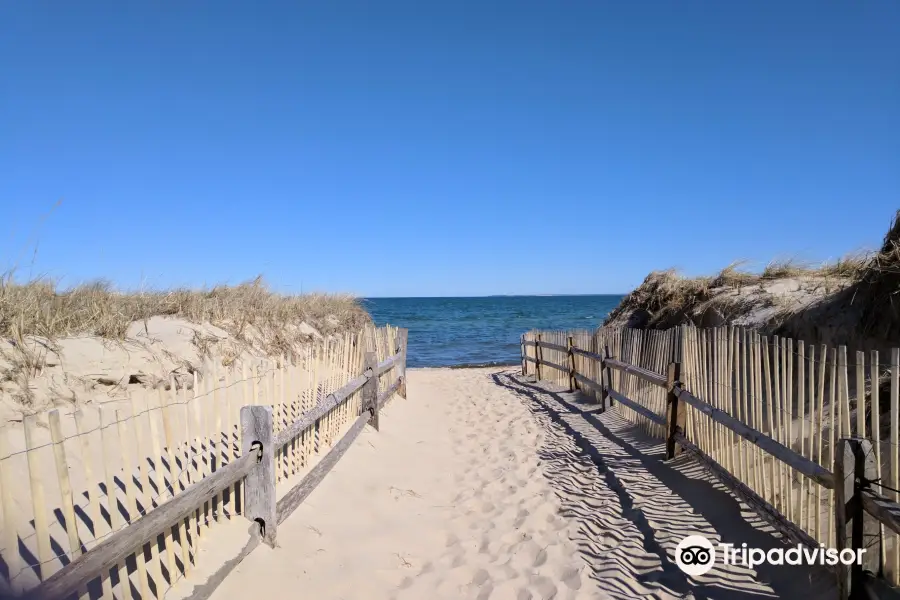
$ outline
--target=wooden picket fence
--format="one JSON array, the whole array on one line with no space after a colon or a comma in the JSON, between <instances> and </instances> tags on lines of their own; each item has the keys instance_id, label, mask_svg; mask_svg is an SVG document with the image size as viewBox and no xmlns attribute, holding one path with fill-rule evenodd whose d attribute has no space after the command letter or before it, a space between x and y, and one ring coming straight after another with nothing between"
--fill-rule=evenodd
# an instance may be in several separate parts
<instances>
[{"instance_id":1,"label":"wooden picket fence","mask_svg":"<svg viewBox=\"0 0 900 600\"><path fill-rule=\"evenodd\" d=\"M192 573L209 528L236 517L260 520L267 540L272 541L278 523L304 498L369 421L377 425L377 408L399 390L404 396L406 331L388 326L330 338L308 345L302 355L251 365L208 365L205 374L195 374L192 389L172 379L150 400L81 407L73 411L58 409L25 417L21 427L10 423L0 428L0 514L2 518L0 549L0 593L48 598L162 598L176 582ZM275 506L275 486L294 485Z\"/></svg>"},{"instance_id":2,"label":"wooden picket fence","mask_svg":"<svg viewBox=\"0 0 900 600\"><path fill-rule=\"evenodd\" d=\"M578 388L600 400L611 403L626 418L650 435L666 440L670 457L675 446L692 451L790 540L812 546L847 547L864 543L870 548L868 568L896 586L900 582L900 512L900 455L897 436L900 423L900 349L892 349L890 364L881 364L878 352L855 352L855 361L848 360L847 347L816 347L789 339L763 336L752 330L735 327L701 329L687 326L666 330L602 328L596 331L533 331L522 337L522 373L574 389ZM841 485L836 498L834 472L843 471L843 454L836 453L839 443L850 437L869 440L871 470L855 484L864 488L860 506L886 526L876 525L877 539L852 538L844 516L850 492Z\"/></svg>"}]
</instances>

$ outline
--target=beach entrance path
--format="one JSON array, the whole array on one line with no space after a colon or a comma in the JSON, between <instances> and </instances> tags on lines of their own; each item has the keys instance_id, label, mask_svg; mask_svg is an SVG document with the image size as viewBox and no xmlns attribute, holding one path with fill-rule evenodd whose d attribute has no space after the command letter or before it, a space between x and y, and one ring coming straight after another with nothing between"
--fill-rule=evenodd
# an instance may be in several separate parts
<instances>
[{"instance_id":1,"label":"beach entrance path","mask_svg":"<svg viewBox=\"0 0 900 600\"><path fill-rule=\"evenodd\" d=\"M193 593L216 600L253 598L382 599L435 599L730 598L833 598L833 577L825 569L791 566L738 567L718 565L706 575L689 578L673 563L676 544L688 534L701 534L713 540L767 549L784 546L764 524L699 465L684 457L664 464L662 443L648 437L613 411L601 414L577 395L523 379L513 369L410 369L407 401L397 396L381 415L381 432L367 429L323 482L278 529L278 548L258 547L215 586L199 586Z\"/></svg>"}]
</instances>

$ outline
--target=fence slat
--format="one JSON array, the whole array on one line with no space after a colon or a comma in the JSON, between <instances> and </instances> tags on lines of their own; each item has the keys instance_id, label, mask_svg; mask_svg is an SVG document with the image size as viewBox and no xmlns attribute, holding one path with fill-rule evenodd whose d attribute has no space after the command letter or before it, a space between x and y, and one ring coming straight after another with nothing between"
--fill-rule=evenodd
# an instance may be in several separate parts
<instances>
[{"instance_id":1,"label":"fence slat","mask_svg":"<svg viewBox=\"0 0 900 600\"><path fill-rule=\"evenodd\" d=\"M64 444L65 438L62 429L59 410L53 410L48 413L49 425L53 447L57 476L59 482L63 516L69 544L69 552L72 558L76 558L82 554L80 539L78 533L74 505L73 492L70 479L68 463Z\"/></svg>"},{"instance_id":2,"label":"fence slat","mask_svg":"<svg viewBox=\"0 0 900 600\"><path fill-rule=\"evenodd\" d=\"M61 600L67 597L74 589L78 589L104 570L121 563L136 548L156 537L162 530L169 530L205 498L230 485L256 467L256 454L249 454L243 456L231 465L204 479L128 527L117 532L52 576L41 585L30 592L28 598L34 600Z\"/></svg>"},{"instance_id":3,"label":"fence slat","mask_svg":"<svg viewBox=\"0 0 900 600\"><path fill-rule=\"evenodd\" d=\"M171 497L176 497L175 481L179 475L175 460L175 453L173 447L173 441L172 426L169 411L169 402L165 395L165 384L160 389L160 415L162 420L164 437L169 487ZM176 582L178 570L175 556L173 528L169 526L165 530L163 538L165 547L168 569L168 583L170 588Z\"/></svg>"},{"instance_id":4,"label":"fence slat","mask_svg":"<svg viewBox=\"0 0 900 600\"><path fill-rule=\"evenodd\" d=\"M51 563L54 557L50 544L50 536L47 515L47 510L38 452L38 443L36 439L37 429L37 415L26 415L24 419L24 430L26 446L26 455L28 467L32 501L35 535L37 541L40 579L44 580L52 570Z\"/></svg>"},{"instance_id":5,"label":"fence slat","mask_svg":"<svg viewBox=\"0 0 900 600\"><path fill-rule=\"evenodd\" d=\"M19 524L14 505L12 491L14 485L13 481L11 451L8 439L9 432L6 424L0 426L0 491L2 503L3 519L3 535L5 550L3 557L10 575L10 585L13 592L20 591L22 587L17 578L23 568L19 547Z\"/></svg>"},{"instance_id":6,"label":"fence slat","mask_svg":"<svg viewBox=\"0 0 900 600\"><path fill-rule=\"evenodd\" d=\"M689 404L712 419L717 421L730 429L745 439L755 444L787 465L792 467L804 475L827 487L832 487L833 483L830 471L799 455L785 446L742 423L733 417L713 407L678 386L674 392L679 395L680 400Z\"/></svg>"},{"instance_id":7,"label":"fence slat","mask_svg":"<svg viewBox=\"0 0 900 600\"><path fill-rule=\"evenodd\" d=\"M89 503L88 511L91 522L91 531L94 540L92 545L87 547L90 552L96 546L102 520L102 514L100 500L99 484L94 478L93 463L89 431L84 421L84 413L78 409L75 414L76 431L82 442L82 463ZM111 571L107 570L100 575L103 597L112 597Z\"/></svg>"},{"instance_id":8,"label":"fence slat","mask_svg":"<svg viewBox=\"0 0 900 600\"><path fill-rule=\"evenodd\" d=\"M117 444L122 451L123 471L122 478L125 489L128 515L127 524L133 523L139 518L133 476L134 470L131 463L130 449L125 446L125 442L131 438L128 433L128 419L122 411L116 411L115 415L118 425L118 431L114 434L118 436ZM135 561L138 574L138 580L141 590L141 598L150 598L150 591L143 545L135 550Z\"/></svg>"},{"instance_id":9,"label":"fence slat","mask_svg":"<svg viewBox=\"0 0 900 600\"><path fill-rule=\"evenodd\" d=\"M106 476L106 489L107 509L110 516L111 533L115 534L124 528L124 522L119 505L117 487L115 483L115 468L108 462L103 462ZM112 438L112 431L115 420L113 409L101 408L99 412L101 435L101 446L106 456L120 456L122 452L117 448L109 449ZM125 562L126 554L119 557L111 566L115 563L119 581L120 592L124 598L131 598L130 580L128 576L127 564ZM84 556L91 556L92 553L88 553Z\"/></svg>"}]
</instances>

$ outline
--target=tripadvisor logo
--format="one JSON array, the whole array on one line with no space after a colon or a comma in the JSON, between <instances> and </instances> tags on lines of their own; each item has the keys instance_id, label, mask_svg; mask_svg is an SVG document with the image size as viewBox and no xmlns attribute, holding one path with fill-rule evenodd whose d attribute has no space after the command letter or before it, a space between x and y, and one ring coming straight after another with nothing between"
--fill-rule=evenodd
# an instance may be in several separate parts
<instances>
[{"instance_id":1,"label":"tripadvisor logo","mask_svg":"<svg viewBox=\"0 0 900 600\"><path fill-rule=\"evenodd\" d=\"M686 536L677 546L675 554L676 563L681 570L688 575L697 576L708 573L715 564L718 553L723 565L741 565L753 568L761 564L780 565L811 565L834 566L840 563L844 565L862 564L866 549L844 549L840 551L833 548L826 548L823 544L816 548L812 548L799 544L793 547L779 547L766 550L758 548L749 548L745 542L739 547L729 543L718 543L718 550L707 538L697 535Z\"/></svg>"},{"instance_id":2,"label":"tripadvisor logo","mask_svg":"<svg viewBox=\"0 0 900 600\"><path fill-rule=\"evenodd\" d=\"M688 575L697 576L705 574L711 570L715 562L715 549L713 545L709 540L702 536L696 535L691 535L683 539L677 546L675 555L676 563L680 569Z\"/></svg>"}]
</instances>

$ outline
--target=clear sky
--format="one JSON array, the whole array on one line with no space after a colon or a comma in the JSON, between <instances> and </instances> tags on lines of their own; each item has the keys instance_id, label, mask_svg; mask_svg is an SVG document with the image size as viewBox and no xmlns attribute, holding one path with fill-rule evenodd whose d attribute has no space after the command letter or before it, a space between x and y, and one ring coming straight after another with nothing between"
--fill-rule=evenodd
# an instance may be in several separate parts
<instances>
[{"instance_id":1,"label":"clear sky","mask_svg":"<svg viewBox=\"0 0 900 600\"><path fill-rule=\"evenodd\" d=\"M408 1L320 2L2 2L0 11L0 259L23 275L46 274L70 284L102 276L124 287L235 283L262 273L281 291L346 291L370 296L625 292L640 282L649 270L674 266L692 274L713 272L737 258L765 261L779 255L818 261L878 244L900 199L900 1L848 1Z\"/></svg>"}]
</instances>

